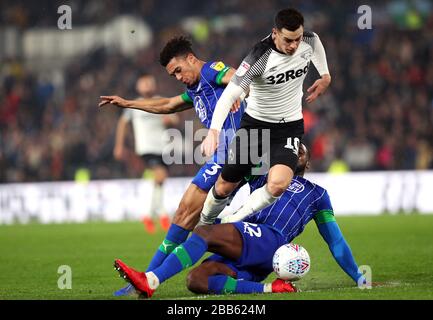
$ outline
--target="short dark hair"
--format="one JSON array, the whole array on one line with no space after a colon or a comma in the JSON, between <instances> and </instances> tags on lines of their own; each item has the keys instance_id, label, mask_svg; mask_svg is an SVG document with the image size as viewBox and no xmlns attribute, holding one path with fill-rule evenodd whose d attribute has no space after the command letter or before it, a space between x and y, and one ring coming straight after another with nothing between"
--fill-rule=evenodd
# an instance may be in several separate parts
<instances>
[{"instance_id":1,"label":"short dark hair","mask_svg":"<svg viewBox=\"0 0 433 320\"><path fill-rule=\"evenodd\" d=\"M298 11L297 10L292 8L287 8L289 9L284 9L278 12L276 16L275 17L275 27L279 30L283 29L284 28L290 31L296 31L300 26L304 26L304 18L302 14Z\"/></svg>"},{"instance_id":2,"label":"short dark hair","mask_svg":"<svg viewBox=\"0 0 433 320\"><path fill-rule=\"evenodd\" d=\"M174 57L185 56L191 53L195 55L194 51L192 49L192 42L188 38L184 36L173 38L169 41L167 43L160 53L160 64L165 68L168 64Z\"/></svg>"}]
</instances>

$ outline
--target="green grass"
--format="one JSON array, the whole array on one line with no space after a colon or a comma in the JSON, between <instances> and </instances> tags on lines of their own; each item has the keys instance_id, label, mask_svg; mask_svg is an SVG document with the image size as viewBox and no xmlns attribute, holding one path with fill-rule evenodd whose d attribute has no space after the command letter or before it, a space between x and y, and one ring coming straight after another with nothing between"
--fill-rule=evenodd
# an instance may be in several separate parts
<instances>
[{"instance_id":1,"label":"green grass","mask_svg":"<svg viewBox=\"0 0 433 320\"><path fill-rule=\"evenodd\" d=\"M144 233L143 226L139 223L121 223L117 224L96 223L78 225L46 225L0 226L0 299L119 299L112 296L112 292L126 284L119 278L112 265L115 258L120 258L132 266L141 269L149 262L154 251L163 239L164 234L160 232L152 237ZM295 294L285 294L213 296L196 296L187 290L185 284L186 270L160 286L153 299L355 299L433 299L433 215L398 216L356 217L339 217L338 222L350 246L359 265L363 264L371 266L374 282L379 282L383 284L370 290L361 290L354 286L351 280L337 265L319 234L314 223L310 223L303 234L293 242L304 246L310 253L312 264L309 274L297 283L302 292ZM60 275L57 271L60 265L69 265L72 269L72 290L58 290L57 282ZM267 281L275 279L272 274Z\"/></svg>"}]
</instances>

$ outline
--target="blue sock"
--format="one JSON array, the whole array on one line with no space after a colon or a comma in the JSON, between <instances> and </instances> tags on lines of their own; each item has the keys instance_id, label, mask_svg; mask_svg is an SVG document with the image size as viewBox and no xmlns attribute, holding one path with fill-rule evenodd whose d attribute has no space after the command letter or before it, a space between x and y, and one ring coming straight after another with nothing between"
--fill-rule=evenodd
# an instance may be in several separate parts
<instances>
[{"instance_id":1,"label":"blue sock","mask_svg":"<svg viewBox=\"0 0 433 320\"><path fill-rule=\"evenodd\" d=\"M262 283L242 280L237 280L231 277L224 275L216 275L208 278L208 289L209 293L218 294L223 294L236 293L240 294L263 293L264 291L264 286Z\"/></svg>"},{"instance_id":2,"label":"blue sock","mask_svg":"<svg viewBox=\"0 0 433 320\"><path fill-rule=\"evenodd\" d=\"M183 270L194 265L206 252L208 248L207 244L203 238L198 235L193 233L191 237L184 243L178 246L165 260L160 267L156 268L155 270L151 270L158 278L160 283L161 283Z\"/></svg>"},{"instance_id":3,"label":"blue sock","mask_svg":"<svg viewBox=\"0 0 433 320\"><path fill-rule=\"evenodd\" d=\"M226 282L229 277L225 275L213 275L215 276L210 276L208 279L208 292L211 294L223 294L224 292L224 287Z\"/></svg>"},{"instance_id":4,"label":"blue sock","mask_svg":"<svg viewBox=\"0 0 433 320\"><path fill-rule=\"evenodd\" d=\"M165 239L164 240L157 251L154 255L146 271L150 271L155 269L160 266L171 252L180 244L186 241L190 232L187 230L177 225L172 224L169 229Z\"/></svg>"},{"instance_id":5,"label":"blue sock","mask_svg":"<svg viewBox=\"0 0 433 320\"><path fill-rule=\"evenodd\" d=\"M236 288L235 293L243 294L260 293L264 293L264 284L257 282L241 280L237 281L237 285Z\"/></svg>"}]
</instances>

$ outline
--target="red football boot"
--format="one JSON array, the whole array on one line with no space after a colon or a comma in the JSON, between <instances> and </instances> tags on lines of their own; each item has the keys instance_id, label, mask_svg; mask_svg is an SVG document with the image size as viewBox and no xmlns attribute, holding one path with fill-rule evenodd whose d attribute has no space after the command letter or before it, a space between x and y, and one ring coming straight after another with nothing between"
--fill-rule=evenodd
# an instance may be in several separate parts
<instances>
[{"instance_id":1,"label":"red football boot","mask_svg":"<svg viewBox=\"0 0 433 320\"><path fill-rule=\"evenodd\" d=\"M287 293L298 292L298 290L290 281L286 281L281 279L276 279L276 280L272 282L272 293Z\"/></svg>"},{"instance_id":2,"label":"red football boot","mask_svg":"<svg viewBox=\"0 0 433 320\"><path fill-rule=\"evenodd\" d=\"M114 263L114 267L119 273L121 277L122 277L132 285L133 285L136 290L140 293L143 298L151 298L155 290L150 288L145 273L137 271L129 267L124 263L118 259Z\"/></svg>"},{"instance_id":3,"label":"red football boot","mask_svg":"<svg viewBox=\"0 0 433 320\"><path fill-rule=\"evenodd\" d=\"M160 225L163 230L167 232L169 230L170 224L170 219L168 215L163 215L161 216L160 217Z\"/></svg>"},{"instance_id":4,"label":"red football boot","mask_svg":"<svg viewBox=\"0 0 433 320\"><path fill-rule=\"evenodd\" d=\"M145 231L150 234L154 234L155 232L155 227L154 223L152 219L147 217L144 217L142 220L142 221L144 225Z\"/></svg>"}]
</instances>

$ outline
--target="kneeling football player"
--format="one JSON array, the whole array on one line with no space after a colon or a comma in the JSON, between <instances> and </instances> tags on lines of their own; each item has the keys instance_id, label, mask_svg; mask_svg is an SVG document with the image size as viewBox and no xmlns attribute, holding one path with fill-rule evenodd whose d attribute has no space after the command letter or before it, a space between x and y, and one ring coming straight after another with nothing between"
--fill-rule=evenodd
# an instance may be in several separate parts
<instances>
[{"instance_id":1,"label":"kneeling football player","mask_svg":"<svg viewBox=\"0 0 433 320\"><path fill-rule=\"evenodd\" d=\"M296 291L292 283L278 279L271 284L261 284L273 270L272 261L275 251L282 245L290 242L303 231L306 225L313 219L316 223L320 233L328 245L333 256L342 269L349 275L356 284L366 281L360 273L349 246L345 240L336 222L328 193L325 189L302 177L309 166L309 153L305 145L301 145L299 152L299 159L295 177L290 186L273 205L246 217L235 214L222 219L220 224L198 226L190 238L174 250L160 266L145 273L136 271L119 260L115 260L115 267L124 278L133 285L137 292L144 297L150 298L161 283L172 277L181 271L192 266L200 260L207 251L215 253L188 274L187 287L195 293L275 293ZM258 176L248 180L252 191L266 184L266 176ZM203 220L210 221L209 216Z\"/></svg>"}]
</instances>

